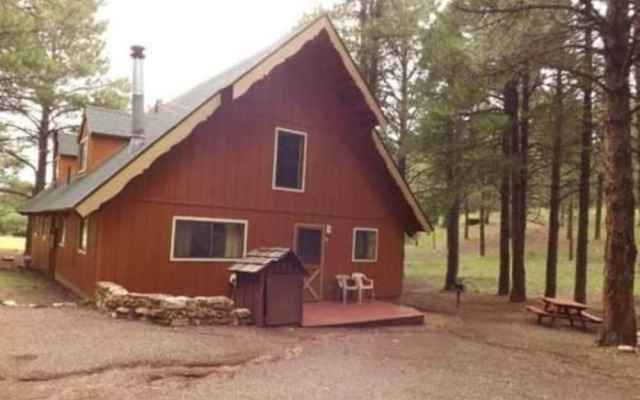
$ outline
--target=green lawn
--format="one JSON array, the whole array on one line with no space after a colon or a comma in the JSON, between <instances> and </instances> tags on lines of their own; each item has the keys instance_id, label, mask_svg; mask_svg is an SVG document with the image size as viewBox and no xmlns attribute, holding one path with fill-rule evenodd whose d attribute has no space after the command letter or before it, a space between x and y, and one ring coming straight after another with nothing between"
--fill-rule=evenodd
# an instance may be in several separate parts
<instances>
[{"instance_id":1,"label":"green lawn","mask_svg":"<svg viewBox=\"0 0 640 400\"><path fill-rule=\"evenodd\" d=\"M29 287L39 287L43 284L41 280L33 277L33 276L18 272L14 271L0 271L0 291L8 289L13 289Z\"/></svg>"},{"instance_id":2,"label":"green lawn","mask_svg":"<svg viewBox=\"0 0 640 400\"><path fill-rule=\"evenodd\" d=\"M25 243L25 237L4 236L0 236L0 252L15 252L20 253L24 251Z\"/></svg>"},{"instance_id":3,"label":"green lawn","mask_svg":"<svg viewBox=\"0 0 640 400\"><path fill-rule=\"evenodd\" d=\"M485 257L479 257L478 226L471 227L469 240L461 239L460 264L459 276L465 280L468 289L484 293L496 293L499 260L498 253L499 223L498 218L493 218L491 224L487 226L487 253ZM424 281L428 284L438 288L443 286L446 267L446 240L444 228L438 227L435 232L435 249L433 245L433 236L423 234L419 237L417 246L412 243L406 244L406 277ZM545 282L547 234L547 225L530 222L527 229L526 268L526 278L528 297L543 295ZM599 300L602 290L603 255L604 239L594 240L590 234L588 265L588 295L590 299ZM557 283L559 296L572 296L573 292L575 269L575 260L568 261L568 242L566 238L566 227L561 227ZM640 274L636 272L636 286L640 288ZM640 230L636 232L636 238L640 237Z\"/></svg>"}]
</instances>

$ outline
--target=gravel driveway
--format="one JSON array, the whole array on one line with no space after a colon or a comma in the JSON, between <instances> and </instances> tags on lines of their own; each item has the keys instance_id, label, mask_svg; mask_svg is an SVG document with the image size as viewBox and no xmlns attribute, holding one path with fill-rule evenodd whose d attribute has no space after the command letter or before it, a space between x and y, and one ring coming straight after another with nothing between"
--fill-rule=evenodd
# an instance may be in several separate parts
<instances>
[{"instance_id":1,"label":"gravel driveway","mask_svg":"<svg viewBox=\"0 0 640 400\"><path fill-rule=\"evenodd\" d=\"M640 399L640 378L637 355L622 355L595 347L592 335L561 328L550 330L523 320L521 312L504 311L503 319L475 320L473 312L456 316L428 314L426 326L358 329L330 329L201 327L167 328L140 322L113 320L94 310L85 308L37 309L0 308L0 399L301 399L519 399Z\"/></svg>"}]
</instances>

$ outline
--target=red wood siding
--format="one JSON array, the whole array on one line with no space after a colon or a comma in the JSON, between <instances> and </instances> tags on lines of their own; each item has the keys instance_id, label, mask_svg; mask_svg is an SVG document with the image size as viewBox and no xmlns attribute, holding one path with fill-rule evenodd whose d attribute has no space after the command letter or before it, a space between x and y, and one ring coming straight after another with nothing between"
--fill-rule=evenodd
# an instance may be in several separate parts
<instances>
[{"instance_id":1,"label":"red wood siding","mask_svg":"<svg viewBox=\"0 0 640 400\"><path fill-rule=\"evenodd\" d=\"M327 298L335 295L334 274L362 271L376 280L376 294L383 297L400 295L403 272L404 231L413 221L409 209L375 149L370 136L373 120L334 52L326 43L316 40L256 85L242 98L223 105L212 118L196 128L191 137L157 160L145 174L136 178L114 199L101 207L100 242L97 269L97 279L115 281L134 291L155 291L186 294L229 294L227 262L169 262L172 217L177 215L248 220L248 250L262 246L293 246L295 224L320 224L333 226L325 246L323 296ZM276 126L307 132L307 162L304 194L272 190L272 169ZM378 261L367 263L351 262L353 227L378 228Z\"/></svg>"},{"instance_id":2,"label":"red wood siding","mask_svg":"<svg viewBox=\"0 0 640 400\"><path fill-rule=\"evenodd\" d=\"M66 219L66 234L64 246L57 247L56 252L56 278L60 280L63 284L80 293L87 296L92 296L95 290L96 274L96 263L98 251L100 212L97 212L90 215L89 220L89 225L88 244L86 254L78 252L80 223L80 219L75 213L67 214Z\"/></svg>"},{"instance_id":3,"label":"red wood siding","mask_svg":"<svg viewBox=\"0 0 640 400\"><path fill-rule=\"evenodd\" d=\"M73 177L77 172L78 164L77 157L65 156L62 155L58 157L57 169L56 182L56 186L59 186L65 184L68 176Z\"/></svg>"},{"instance_id":4,"label":"red wood siding","mask_svg":"<svg viewBox=\"0 0 640 400\"><path fill-rule=\"evenodd\" d=\"M69 288L85 296L92 296L95 290L96 275L95 271L98 239L99 211L90 216L87 254L78 253L78 242L80 223L80 218L75 214L65 214L66 228L64 245L58 245L58 240L54 241L54 237L50 228L55 214L34 216L30 218L46 218L47 222L46 236L41 235L39 228L33 236L31 253L33 268L50 271L54 268L56 278ZM51 251L55 252L55 258L54 265L51 264Z\"/></svg>"},{"instance_id":5,"label":"red wood siding","mask_svg":"<svg viewBox=\"0 0 640 400\"><path fill-rule=\"evenodd\" d=\"M88 169L89 171L94 169L107 159L127 145L128 141L127 139L113 138L100 135L92 134L89 140L89 150Z\"/></svg>"}]
</instances>

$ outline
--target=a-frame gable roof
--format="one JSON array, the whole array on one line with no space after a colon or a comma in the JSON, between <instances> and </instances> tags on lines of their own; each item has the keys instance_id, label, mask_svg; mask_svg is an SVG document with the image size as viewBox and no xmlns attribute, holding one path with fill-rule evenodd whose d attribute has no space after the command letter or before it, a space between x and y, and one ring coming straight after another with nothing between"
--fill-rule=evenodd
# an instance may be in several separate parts
<instances>
[{"instance_id":1,"label":"a-frame gable roof","mask_svg":"<svg viewBox=\"0 0 640 400\"><path fill-rule=\"evenodd\" d=\"M74 209L80 216L85 217L115 196L135 177L141 174L158 158L187 137L197 125L209 118L218 109L222 102L221 93L223 89L232 88L233 100L241 97L256 83L269 74L273 69L298 52L303 46L321 33L326 32L333 46L339 54L345 68L358 88L380 127L386 127L386 121L380 108L328 17L322 16L297 31L286 36L259 53L239 63L166 104L161 106L159 112L146 114L146 139L144 143L134 148L129 145L89 173L75 178L69 184L45 191L35 197L22 208L23 214ZM431 230L431 225L377 134L372 131L372 139L390 174L402 193L422 229L426 231ZM122 132L125 137L129 132Z\"/></svg>"}]
</instances>

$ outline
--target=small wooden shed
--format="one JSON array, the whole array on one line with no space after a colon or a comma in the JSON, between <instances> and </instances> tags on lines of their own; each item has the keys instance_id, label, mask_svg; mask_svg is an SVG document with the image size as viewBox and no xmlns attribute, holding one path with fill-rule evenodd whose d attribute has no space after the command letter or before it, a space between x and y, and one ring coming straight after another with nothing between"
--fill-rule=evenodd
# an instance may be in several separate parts
<instances>
[{"instance_id":1,"label":"small wooden shed","mask_svg":"<svg viewBox=\"0 0 640 400\"><path fill-rule=\"evenodd\" d=\"M249 252L245 258L230 267L229 271L236 274L234 298L237 307L250 309L256 326L301 325L303 309L303 292L304 278L307 274L305 267L295 253L289 248L269 248L256 249Z\"/></svg>"}]
</instances>

